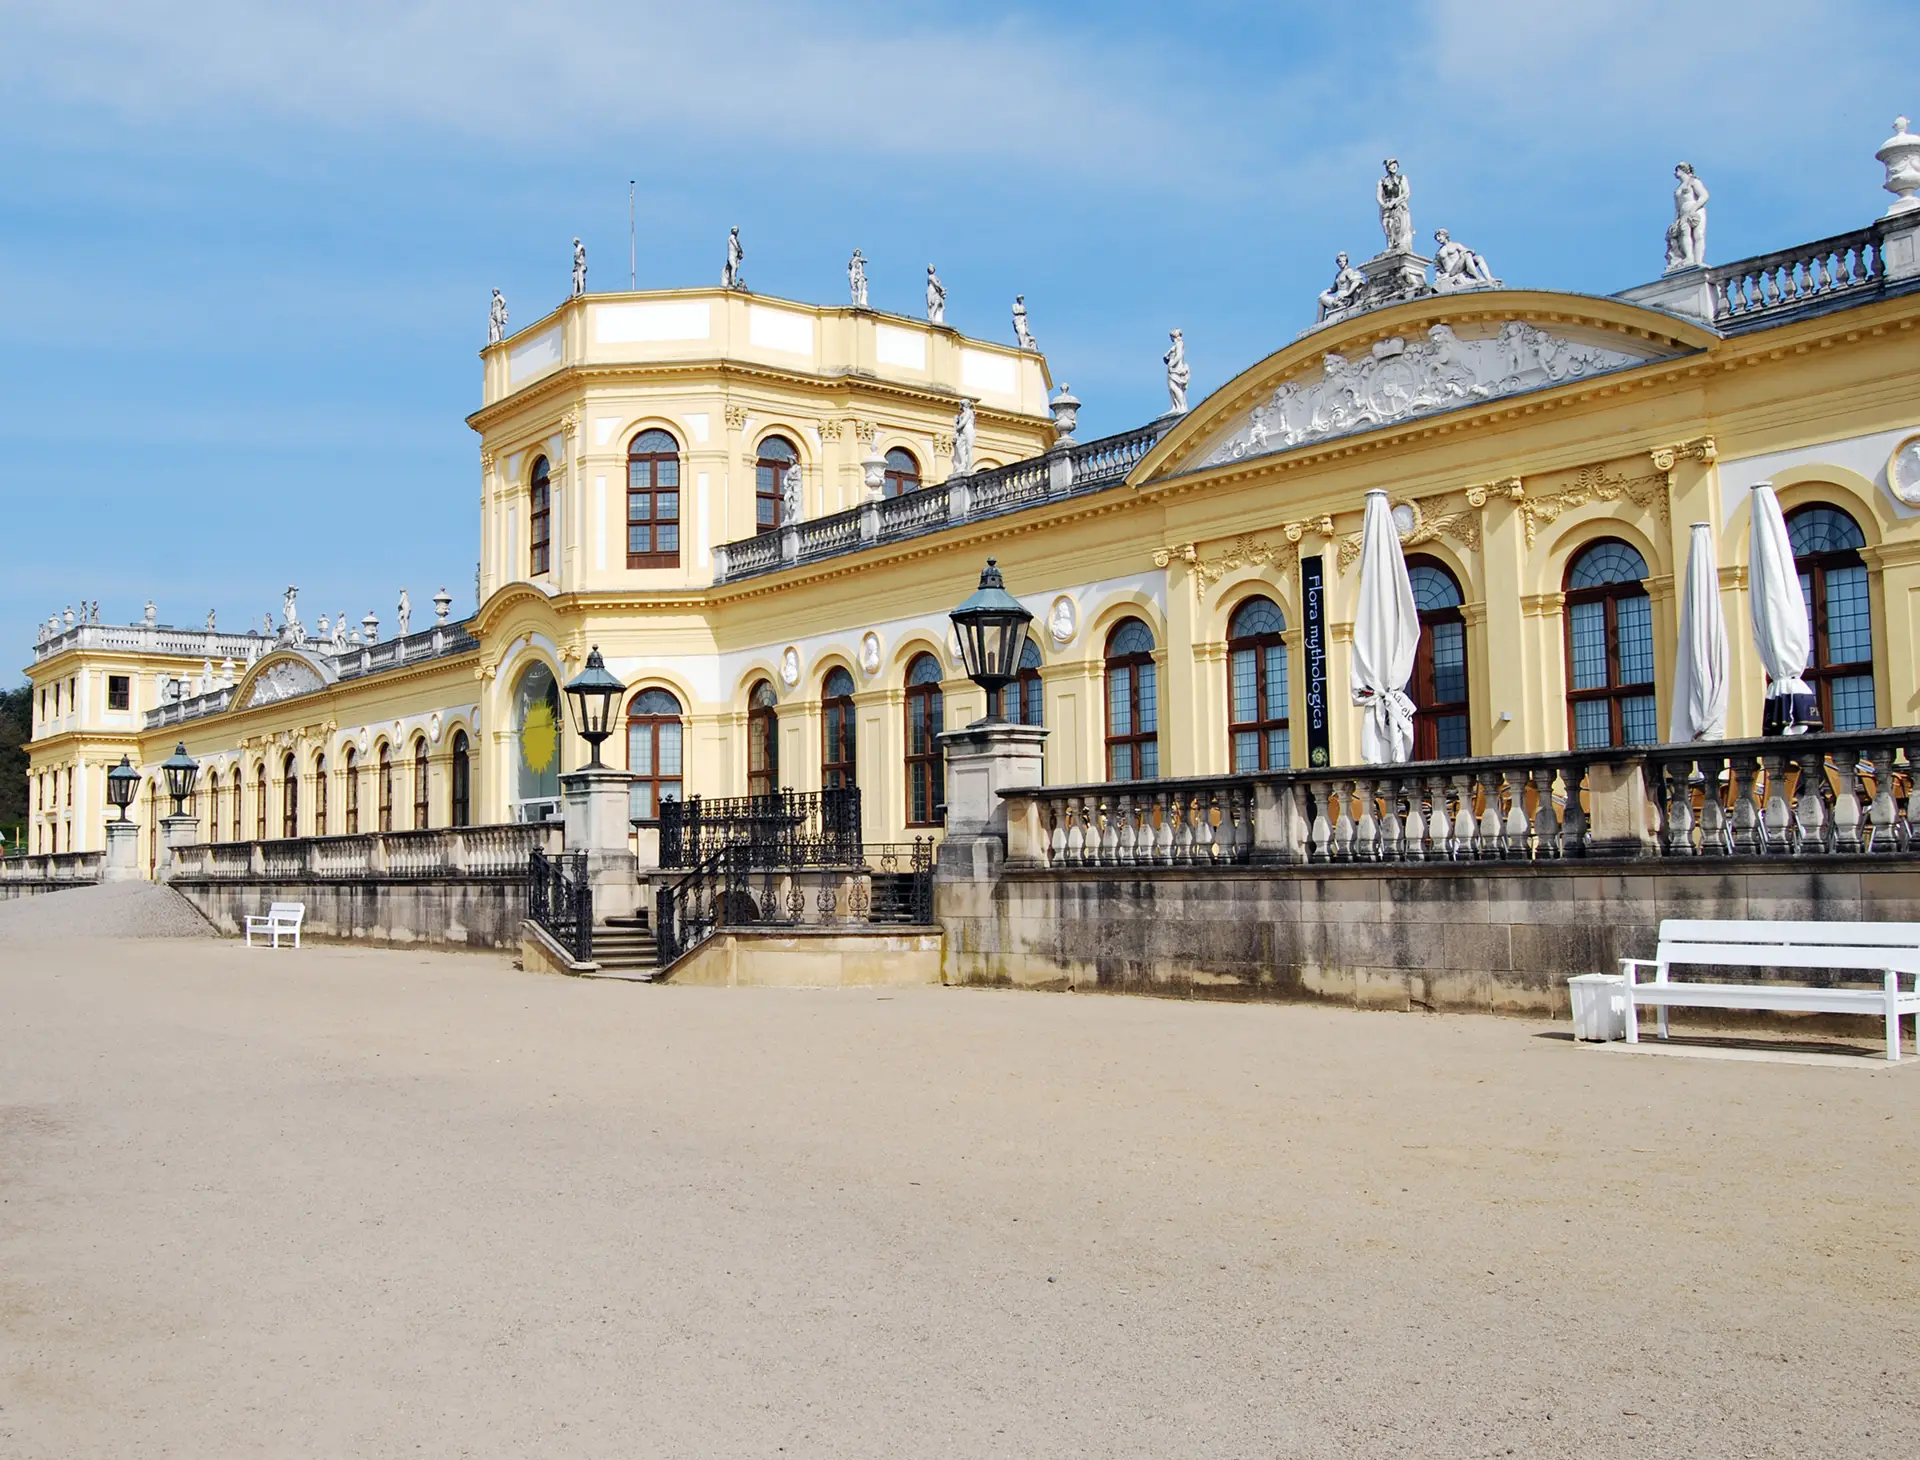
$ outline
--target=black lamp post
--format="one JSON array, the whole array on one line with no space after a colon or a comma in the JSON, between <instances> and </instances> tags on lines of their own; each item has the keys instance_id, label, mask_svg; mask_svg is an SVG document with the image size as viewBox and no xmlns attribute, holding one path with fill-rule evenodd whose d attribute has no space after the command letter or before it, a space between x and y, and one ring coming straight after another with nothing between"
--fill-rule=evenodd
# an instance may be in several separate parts
<instances>
[{"instance_id":1,"label":"black lamp post","mask_svg":"<svg viewBox=\"0 0 1920 1460\"><path fill-rule=\"evenodd\" d=\"M177 743L175 752L161 765L173 803L173 815L177 817L185 814L185 804L193 797L198 771L197 761L186 754L183 741Z\"/></svg>"},{"instance_id":2,"label":"black lamp post","mask_svg":"<svg viewBox=\"0 0 1920 1460\"><path fill-rule=\"evenodd\" d=\"M139 773L131 767L129 757L124 753L121 762L107 773L107 800L119 811L119 821L127 820L127 810L136 794L140 779Z\"/></svg>"},{"instance_id":3,"label":"black lamp post","mask_svg":"<svg viewBox=\"0 0 1920 1460\"><path fill-rule=\"evenodd\" d=\"M566 686L566 692L573 703L578 732L591 748L591 759L586 769L606 769L600 757L600 746L610 734L614 706L626 686L607 670L598 647L593 646L583 671Z\"/></svg>"},{"instance_id":4,"label":"black lamp post","mask_svg":"<svg viewBox=\"0 0 1920 1460\"><path fill-rule=\"evenodd\" d=\"M996 559L989 558L976 591L950 614L959 641L963 663L970 679L986 691L988 712L981 721L993 720L994 694L1019 677L1021 661L1033 615L1006 591Z\"/></svg>"}]
</instances>

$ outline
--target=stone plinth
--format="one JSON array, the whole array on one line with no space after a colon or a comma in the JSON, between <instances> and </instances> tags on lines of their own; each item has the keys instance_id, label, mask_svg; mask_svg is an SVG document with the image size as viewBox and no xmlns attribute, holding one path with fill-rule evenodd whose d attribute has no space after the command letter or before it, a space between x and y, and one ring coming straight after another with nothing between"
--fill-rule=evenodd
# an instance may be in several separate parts
<instances>
[{"instance_id":1,"label":"stone plinth","mask_svg":"<svg viewBox=\"0 0 1920 1460\"><path fill-rule=\"evenodd\" d=\"M182 814L165 817L160 822L161 843L163 849L157 872L159 880L170 880L176 868L175 852L179 849L199 845L200 831L198 819L190 815Z\"/></svg>"},{"instance_id":2,"label":"stone plinth","mask_svg":"<svg viewBox=\"0 0 1920 1460\"><path fill-rule=\"evenodd\" d=\"M946 836L938 852L937 874L939 878L981 881L994 878L1005 859L1008 832L1007 809L999 791L1041 785L1047 728L984 720L939 736L944 749L947 787Z\"/></svg>"},{"instance_id":3,"label":"stone plinth","mask_svg":"<svg viewBox=\"0 0 1920 1460\"><path fill-rule=\"evenodd\" d=\"M141 873L138 863L138 839L139 829L136 823L125 819L108 822L106 826L106 852L100 877L103 882L118 882L140 879Z\"/></svg>"},{"instance_id":4,"label":"stone plinth","mask_svg":"<svg viewBox=\"0 0 1920 1460\"><path fill-rule=\"evenodd\" d=\"M629 787L635 778L630 772L597 767L560 776L565 849L568 854L583 853L594 900L595 922L633 915L639 905L638 863L630 845Z\"/></svg>"}]
</instances>

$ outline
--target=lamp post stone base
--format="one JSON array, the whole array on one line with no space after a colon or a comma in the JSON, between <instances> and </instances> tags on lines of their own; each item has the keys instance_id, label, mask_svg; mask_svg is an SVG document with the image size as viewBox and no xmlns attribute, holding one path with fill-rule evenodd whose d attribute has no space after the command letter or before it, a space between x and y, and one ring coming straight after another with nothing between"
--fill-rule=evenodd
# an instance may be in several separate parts
<instances>
[{"instance_id":1,"label":"lamp post stone base","mask_svg":"<svg viewBox=\"0 0 1920 1460\"><path fill-rule=\"evenodd\" d=\"M138 824L132 821L122 819L106 822L106 844L101 875L102 882L118 882L140 880L141 875L138 863Z\"/></svg>"},{"instance_id":2,"label":"lamp post stone base","mask_svg":"<svg viewBox=\"0 0 1920 1460\"><path fill-rule=\"evenodd\" d=\"M588 881L593 893L595 921L633 916L640 904L637 860L630 846L629 786L635 778L630 772L598 767L564 774L560 777L565 848L569 854L584 854Z\"/></svg>"},{"instance_id":3,"label":"lamp post stone base","mask_svg":"<svg viewBox=\"0 0 1920 1460\"><path fill-rule=\"evenodd\" d=\"M993 880L1005 859L1008 815L1000 791L1041 785L1044 747L1049 731L1043 727L988 720L942 734L947 782L946 835L938 854L938 871L943 878L973 881Z\"/></svg>"},{"instance_id":4,"label":"lamp post stone base","mask_svg":"<svg viewBox=\"0 0 1920 1460\"><path fill-rule=\"evenodd\" d=\"M192 815L181 814L167 816L160 821L162 852L157 874L160 880L170 880L175 873L177 862L174 854L178 849L199 845L200 831L198 819Z\"/></svg>"}]
</instances>

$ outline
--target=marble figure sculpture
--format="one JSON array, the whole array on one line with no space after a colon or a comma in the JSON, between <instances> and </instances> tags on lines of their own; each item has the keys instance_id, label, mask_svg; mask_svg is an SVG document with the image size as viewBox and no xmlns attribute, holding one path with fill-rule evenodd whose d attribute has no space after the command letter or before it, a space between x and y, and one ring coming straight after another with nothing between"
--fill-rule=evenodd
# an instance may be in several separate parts
<instances>
[{"instance_id":1,"label":"marble figure sculpture","mask_svg":"<svg viewBox=\"0 0 1920 1460\"><path fill-rule=\"evenodd\" d=\"M1385 174L1375 188L1388 253L1412 253L1414 232L1410 214L1410 181L1400 169L1397 159L1388 158L1384 163Z\"/></svg>"},{"instance_id":2,"label":"marble figure sculpture","mask_svg":"<svg viewBox=\"0 0 1920 1460\"><path fill-rule=\"evenodd\" d=\"M496 288L492 291L492 299L489 311L489 344L496 344L502 341L507 331L508 319L508 310L501 291Z\"/></svg>"},{"instance_id":3,"label":"marble figure sculpture","mask_svg":"<svg viewBox=\"0 0 1920 1460\"><path fill-rule=\"evenodd\" d=\"M1493 277L1483 256L1452 239L1448 230L1443 228L1435 231L1436 252L1434 256L1436 293L1449 293L1478 288L1498 286L1499 281Z\"/></svg>"},{"instance_id":4,"label":"marble figure sculpture","mask_svg":"<svg viewBox=\"0 0 1920 1460\"><path fill-rule=\"evenodd\" d=\"M586 251L580 238L576 237L573 241L572 297L579 297L585 294L587 269Z\"/></svg>"},{"instance_id":5,"label":"marble figure sculpture","mask_svg":"<svg viewBox=\"0 0 1920 1460\"><path fill-rule=\"evenodd\" d=\"M1182 330L1177 328L1170 331L1170 347L1162 357L1166 367L1166 381L1170 399L1170 414L1183 414L1188 410L1187 391L1192 373L1187 362Z\"/></svg>"},{"instance_id":6,"label":"marble figure sculpture","mask_svg":"<svg viewBox=\"0 0 1920 1460\"><path fill-rule=\"evenodd\" d=\"M1012 310L1013 325L1017 343L1020 348L1026 350L1037 350L1037 344L1030 330L1027 312L1024 302L1024 295L1017 295Z\"/></svg>"},{"instance_id":7,"label":"marble figure sculpture","mask_svg":"<svg viewBox=\"0 0 1920 1460\"><path fill-rule=\"evenodd\" d=\"M732 289L745 289L744 278L740 268L744 258L744 249L740 241L738 226L732 226L729 233L726 262L723 268L722 287Z\"/></svg>"},{"instance_id":8,"label":"marble figure sculpture","mask_svg":"<svg viewBox=\"0 0 1920 1460\"><path fill-rule=\"evenodd\" d=\"M1705 261L1706 210L1709 194L1689 163L1681 162L1673 169L1677 184L1674 196L1675 218L1666 233L1667 271L1703 266Z\"/></svg>"},{"instance_id":9,"label":"marble figure sculpture","mask_svg":"<svg viewBox=\"0 0 1920 1460\"><path fill-rule=\"evenodd\" d=\"M974 404L970 398L964 398L954 420L954 439L951 475L958 477L971 473L976 427Z\"/></svg>"},{"instance_id":10,"label":"marble figure sculpture","mask_svg":"<svg viewBox=\"0 0 1920 1460\"><path fill-rule=\"evenodd\" d=\"M1330 316L1349 307L1359 298L1366 285L1366 278L1360 271L1352 267L1347 253L1341 252L1336 255L1336 276L1331 288L1319 294L1317 322L1323 322Z\"/></svg>"},{"instance_id":11,"label":"marble figure sculpture","mask_svg":"<svg viewBox=\"0 0 1920 1460\"><path fill-rule=\"evenodd\" d=\"M936 325L945 325L946 289L938 276L934 265L930 263L927 269L926 301L928 321Z\"/></svg>"},{"instance_id":12,"label":"marble figure sculpture","mask_svg":"<svg viewBox=\"0 0 1920 1460\"><path fill-rule=\"evenodd\" d=\"M848 274L852 307L860 309L868 308L868 282L866 272L866 263L862 251L856 247L848 264Z\"/></svg>"}]
</instances>

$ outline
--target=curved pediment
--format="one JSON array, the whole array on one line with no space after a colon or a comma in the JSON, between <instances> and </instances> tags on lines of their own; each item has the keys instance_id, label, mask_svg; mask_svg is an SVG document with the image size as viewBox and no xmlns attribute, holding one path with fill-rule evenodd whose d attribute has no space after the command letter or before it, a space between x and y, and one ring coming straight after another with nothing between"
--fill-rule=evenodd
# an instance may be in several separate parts
<instances>
[{"instance_id":1,"label":"curved pediment","mask_svg":"<svg viewBox=\"0 0 1920 1460\"><path fill-rule=\"evenodd\" d=\"M281 649L267 655L252 668L237 689L233 705L236 709L252 708L302 696L323 688L334 680L327 666L314 656L291 649Z\"/></svg>"},{"instance_id":2,"label":"curved pediment","mask_svg":"<svg viewBox=\"0 0 1920 1460\"><path fill-rule=\"evenodd\" d=\"M1269 357L1211 396L1164 439L1134 472L1135 483L1227 465L1447 412L1558 387L1704 349L1715 337L1635 307L1607 301L1504 292L1474 297L1472 309L1422 301L1369 315L1350 329L1321 331Z\"/></svg>"}]
</instances>

